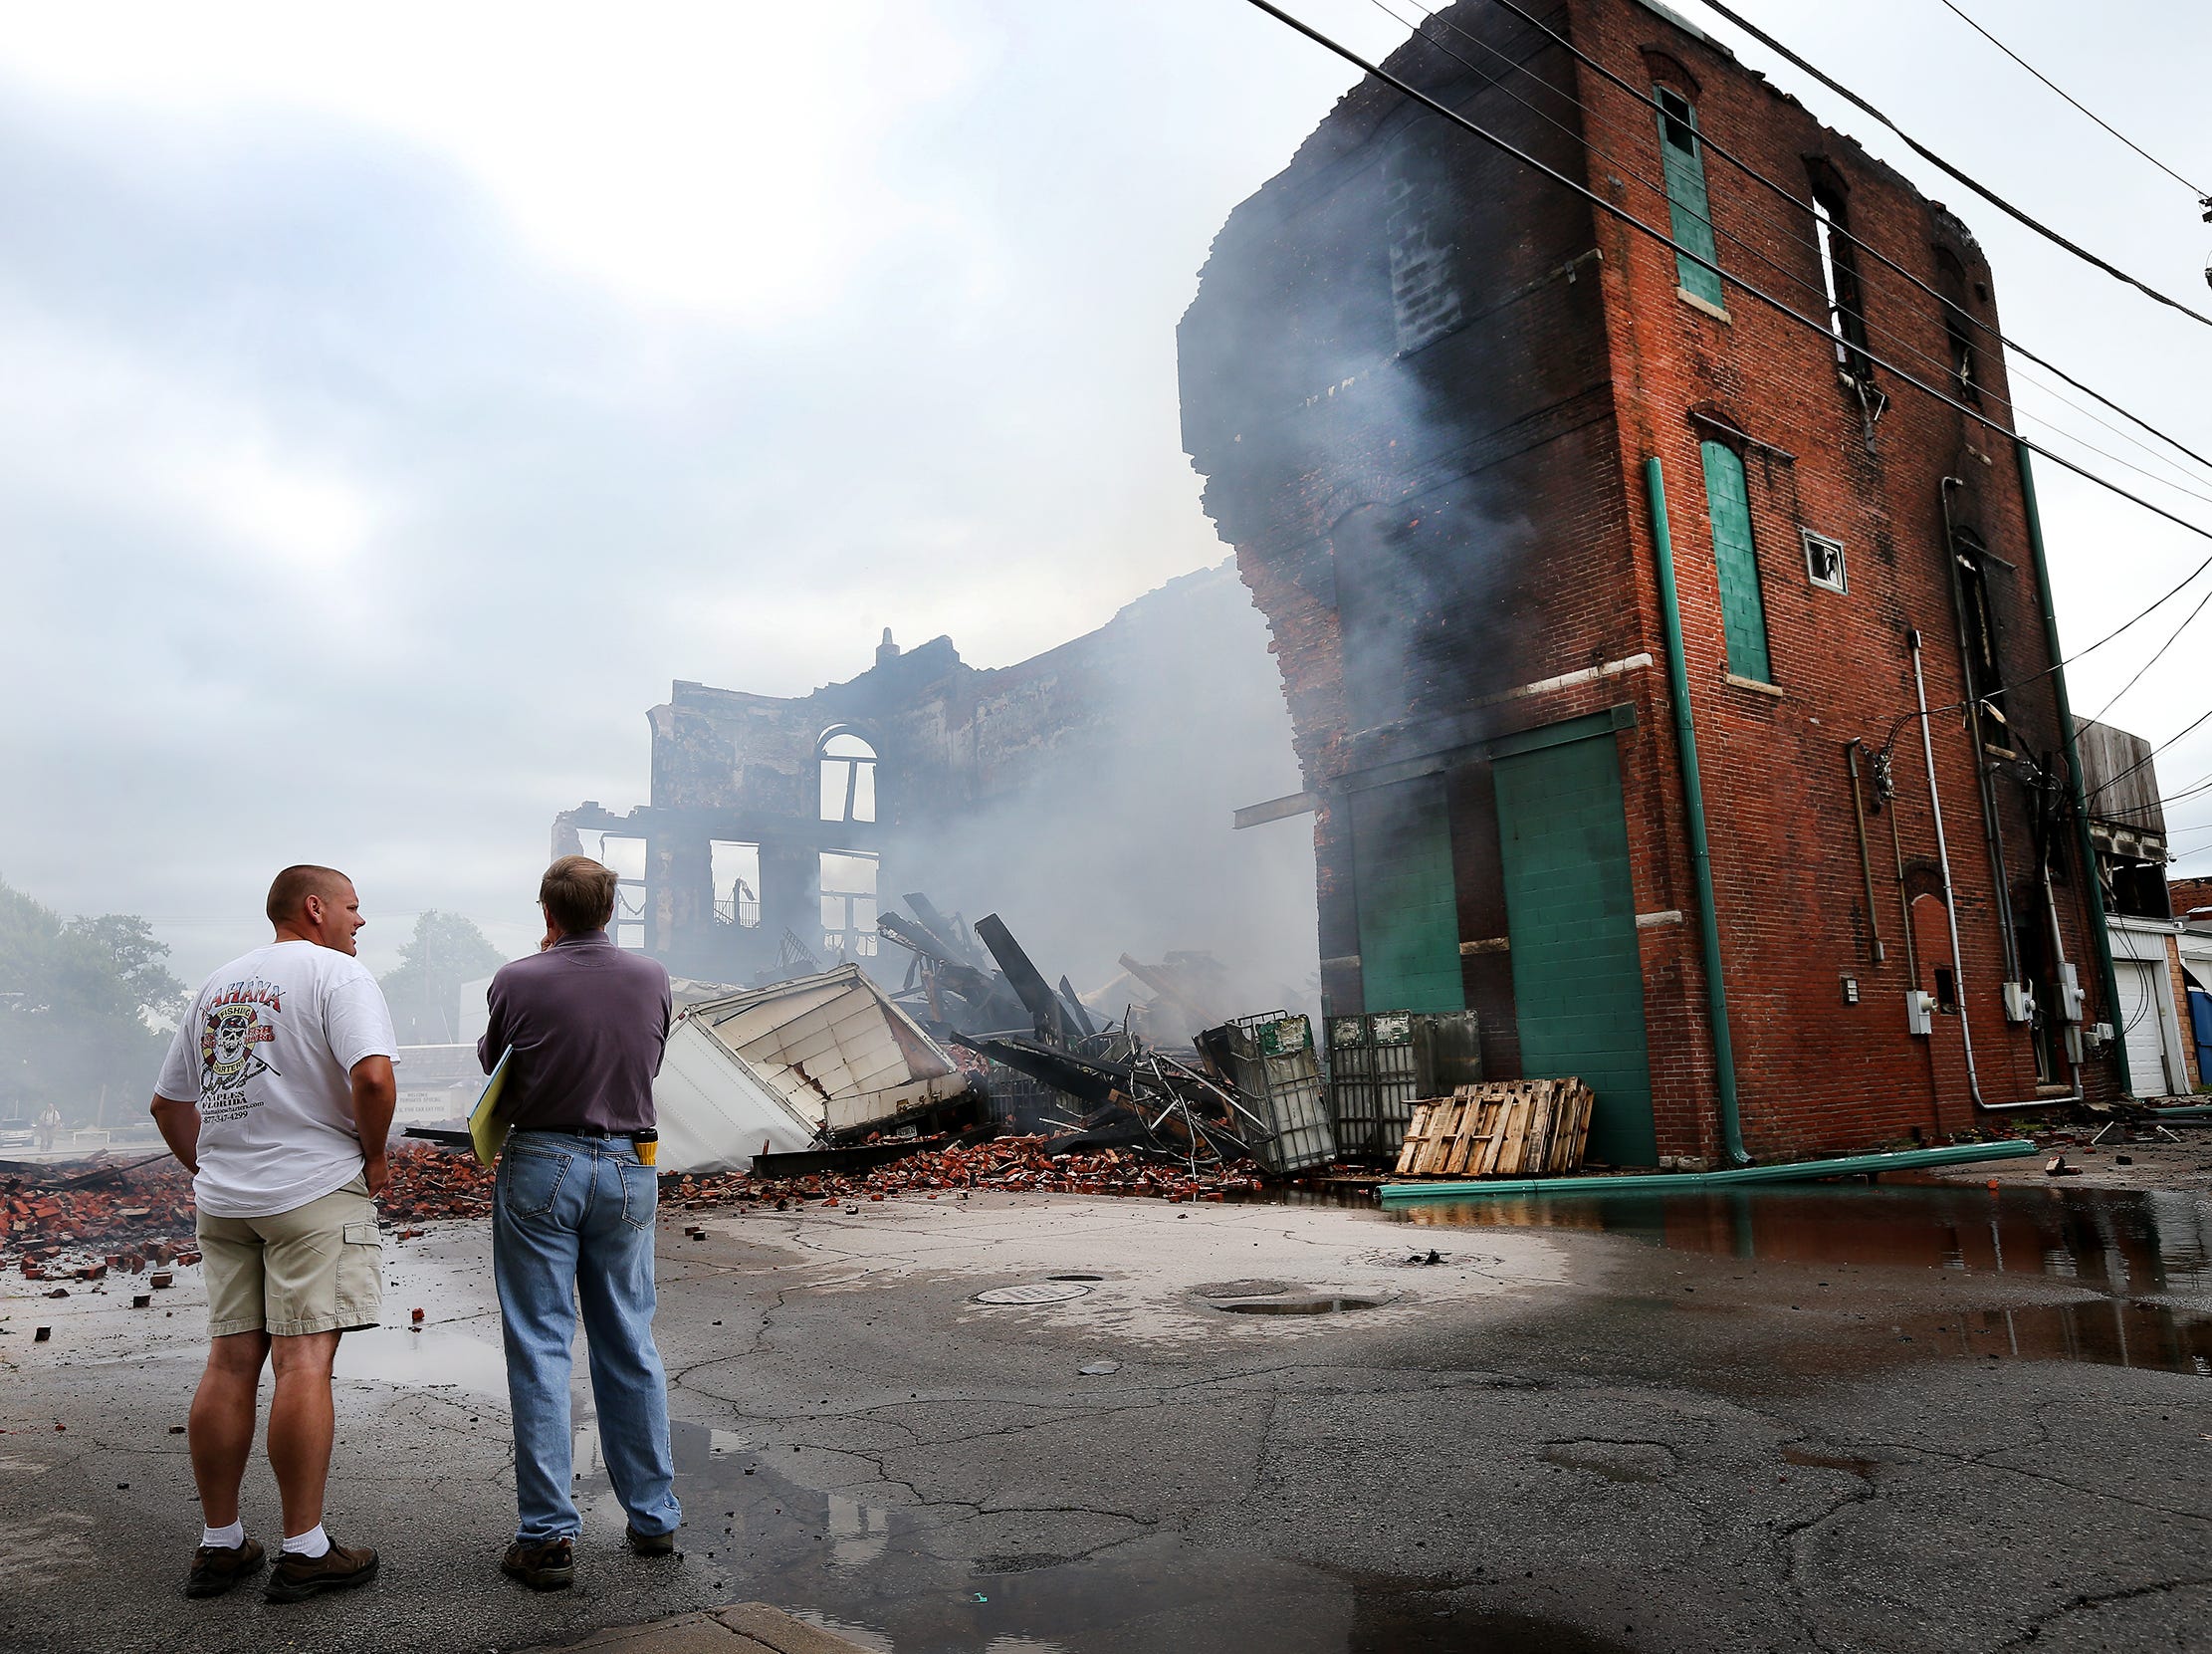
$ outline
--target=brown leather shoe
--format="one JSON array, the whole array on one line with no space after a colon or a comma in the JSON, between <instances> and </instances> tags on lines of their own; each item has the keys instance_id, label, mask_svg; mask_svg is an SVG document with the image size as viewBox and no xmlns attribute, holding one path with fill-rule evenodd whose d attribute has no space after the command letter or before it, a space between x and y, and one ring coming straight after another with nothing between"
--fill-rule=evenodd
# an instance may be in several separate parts
<instances>
[{"instance_id":1,"label":"brown leather shoe","mask_svg":"<svg viewBox=\"0 0 2212 1654\"><path fill-rule=\"evenodd\" d=\"M323 1592L362 1585L375 1576L378 1565L378 1554L370 1547L348 1547L332 1541L324 1555L311 1558L297 1553L281 1552L264 1592L265 1600L277 1603L296 1602Z\"/></svg>"},{"instance_id":2,"label":"brown leather shoe","mask_svg":"<svg viewBox=\"0 0 2212 1654\"><path fill-rule=\"evenodd\" d=\"M247 1537L239 1546L223 1547L202 1545L195 1548L192 1564L185 1587L185 1596L192 1598L204 1598L220 1595L237 1583L259 1571L266 1559L263 1545Z\"/></svg>"},{"instance_id":3,"label":"brown leather shoe","mask_svg":"<svg viewBox=\"0 0 2212 1654\"><path fill-rule=\"evenodd\" d=\"M626 1523L625 1528L625 1539L632 1552L641 1556L667 1556L676 1553L675 1532L653 1535L642 1534Z\"/></svg>"},{"instance_id":4,"label":"brown leather shoe","mask_svg":"<svg viewBox=\"0 0 2212 1654\"><path fill-rule=\"evenodd\" d=\"M501 1564L502 1572L535 1590L546 1591L568 1588L573 1580L572 1542L568 1537L561 1537L536 1545L529 1545L519 1540L510 1545Z\"/></svg>"}]
</instances>

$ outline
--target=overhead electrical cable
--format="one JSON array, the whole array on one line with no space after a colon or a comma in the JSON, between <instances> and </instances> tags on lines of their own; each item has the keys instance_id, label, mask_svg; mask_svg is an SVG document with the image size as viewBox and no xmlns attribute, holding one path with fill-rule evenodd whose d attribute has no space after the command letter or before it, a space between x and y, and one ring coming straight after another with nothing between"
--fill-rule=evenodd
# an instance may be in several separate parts
<instances>
[{"instance_id":1,"label":"overhead electrical cable","mask_svg":"<svg viewBox=\"0 0 2212 1654\"><path fill-rule=\"evenodd\" d=\"M1498 74L1490 74L1422 26L1438 22L1559 97L1594 120L1618 132L1622 128L1495 46L1468 33L1438 13L1416 11L1418 24L1399 14L1388 0L1368 0L1371 5L1482 79L1475 95L1494 89L1573 139L1595 159L1663 196L1664 186L1518 93ZM2200 476L2039 380L2034 374L2020 369L2020 377L2188 480L2178 483L2094 443L2050 419L2018 406L2016 399L1998 394L1992 386L1982 387L1998 405L2147 479L2211 505L2212 495L2186 485L2212 486L2212 474ZM1768 252L1710 218L1713 233L1826 306L1830 298L1826 287L1779 262ZM1956 364L1920 347L1866 313L1873 307L1862 305L1856 315L1871 337L1878 334L1890 341L1890 346L1946 373L1956 371ZM1820 244L1801 230L1753 208L1745 215L1775 231L1787 244L1823 258Z\"/></svg>"},{"instance_id":2,"label":"overhead electrical cable","mask_svg":"<svg viewBox=\"0 0 2212 1654\"><path fill-rule=\"evenodd\" d=\"M1420 105L1592 203L1606 214L1700 266L1790 320L1831 340L1830 330L1676 241L1668 235L1552 167L1267 0L1247 0L1254 7ZM1869 351L1866 357L1907 384L1987 428L2203 539L2212 540L2212 531L2157 505L2026 437L1915 378ZM2101 638L2026 679L2006 686L2006 692L2051 675L2118 637L2166 604L2212 567L2210 555L2172 588Z\"/></svg>"},{"instance_id":3,"label":"overhead electrical cable","mask_svg":"<svg viewBox=\"0 0 2212 1654\"><path fill-rule=\"evenodd\" d=\"M1702 0L1705 5L1894 132L1914 152L2018 222L2096 268L2149 298L2211 328L2212 318L2147 285L2034 218L1910 136L1881 112L1718 0Z\"/></svg>"},{"instance_id":4,"label":"overhead electrical cable","mask_svg":"<svg viewBox=\"0 0 2212 1654\"><path fill-rule=\"evenodd\" d=\"M2149 671L2212 600L2212 590L2208 590L2167 639L2093 716L2099 721Z\"/></svg>"},{"instance_id":5,"label":"overhead electrical cable","mask_svg":"<svg viewBox=\"0 0 2212 1654\"><path fill-rule=\"evenodd\" d=\"M2203 204L2212 205L2212 193L2179 173L2121 132L2034 67L1951 0L1940 0L1944 6L2013 62L2094 122L2162 172L2191 190Z\"/></svg>"},{"instance_id":6,"label":"overhead electrical cable","mask_svg":"<svg viewBox=\"0 0 2212 1654\"><path fill-rule=\"evenodd\" d=\"M1841 225L1831 225L1834 232L1920 292L1955 313L1965 324L2039 365L2198 463L2212 468L2212 460L2063 369L1957 304L1889 256ZM1512 0L1488 0L1546 36L1605 80L1659 115L1664 113L1650 92L1634 85ZM1700 148L1713 154L1809 216L1815 211L1813 205L1701 130L1696 134ZM1560 94L1611 130L1623 131L1619 124L1567 94ZM1468 40L1488 45L1438 12L1423 13Z\"/></svg>"},{"instance_id":7,"label":"overhead electrical cable","mask_svg":"<svg viewBox=\"0 0 2212 1654\"><path fill-rule=\"evenodd\" d=\"M1796 324L1832 341L1835 337L1829 325L1813 319L1682 244L1669 235L1389 72L1267 0L1248 0L1249 4L1359 68L1386 85L1583 198L1637 232L1664 246ZM2212 541L2211 530L2158 505L1989 417L1985 413L1916 378L1870 349L1861 352L1868 361L1893 374L1898 380L1982 426L2131 502L2198 537ZM2199 568L2212 567L2212 558Z\"/></svg>"},{"instance_id":8,"label":"overhead electrical cable","mask_svg":"<svg viewBox=\"0 0 2212 1654\"><path fill-rule=\"evenodd\" d=\"M2095 788L2089 790L2088 797L2093 798L2112 787L2127 776L2149 765L2157 754L2166 750L2208 722L2212 722L2212 708L2208 710L2183 729L2151 749L2140 759L2118 771Z\"/></svg>"}]
</instances>

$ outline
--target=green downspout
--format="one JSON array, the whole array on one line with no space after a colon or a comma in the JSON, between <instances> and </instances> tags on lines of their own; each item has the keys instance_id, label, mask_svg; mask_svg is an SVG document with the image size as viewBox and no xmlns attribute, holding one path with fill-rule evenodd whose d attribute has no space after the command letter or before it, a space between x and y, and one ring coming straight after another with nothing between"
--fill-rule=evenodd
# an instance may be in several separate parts
<instances>
[{"instance_id":1,"label":"green downspout","mask_svg":"<svg viewBox=\"0 0 2212 1654\"><path fill-rule=\"evenodd\" d=\"M1664 625L1670 693L1685 802L1698 906L1699 929L1715 1063L1723 1147L1727 1162L1738 1167L1751 1163L1743 1143L1706 824L1694 733L1672 551L1660 462L1656 456L1645 461Z\"/></svg>"},{"instance_id":2,"label":"green downspout","mask_svg":"<svg viewBox=\"0 0 2212 1654\"><path fill-rule=\"evenodd\" d=\"M2120 1000L2094 844L2090 834L2087 799L2056 617L2029 450L2016 442L2015 449L2023 495L2026 523L2038 586L2046 645L2051 661L2056 704L2061 725L2075 811L2086 890L2108 1025L2116 1032L2110 1048L2121 1090L2127 1093L2131 1082L2126 1070L2124 1042L2118 1038Z\"/></svg>"}]
</instances>

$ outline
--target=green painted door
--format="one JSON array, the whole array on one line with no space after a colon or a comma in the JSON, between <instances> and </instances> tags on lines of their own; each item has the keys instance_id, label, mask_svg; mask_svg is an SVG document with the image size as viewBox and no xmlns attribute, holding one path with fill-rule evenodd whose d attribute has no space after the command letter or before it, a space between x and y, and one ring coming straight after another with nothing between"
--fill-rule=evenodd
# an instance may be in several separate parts
<instances>
[{"instance_id":1,"label":"green painted door","mask_svg":"<svg viewBox=\"0 0 2212 1654\"><path fill-rule=\"evenodd\" d=\"M1353 847L1364 1006L1369 1011L1442 1012L1464 1010L1450 832L1441 778L1431 776L1352 793Z\"/></svg>"},{"instance_id":2,"label":"green painted door","mask_svg":"<svg viewBox=\"0 0 2212 1654\"><path fill-rule=\"evenodd\" d=\"M1596 1093L1588 1156L1616 1165L1653 1166L1657 1153L1649 1070L1642 976L1616 743L1608 733L1499 759L1494 770L1516 1014L1525 1077L1581 1077Z\"/></svg>"}]
</instances>

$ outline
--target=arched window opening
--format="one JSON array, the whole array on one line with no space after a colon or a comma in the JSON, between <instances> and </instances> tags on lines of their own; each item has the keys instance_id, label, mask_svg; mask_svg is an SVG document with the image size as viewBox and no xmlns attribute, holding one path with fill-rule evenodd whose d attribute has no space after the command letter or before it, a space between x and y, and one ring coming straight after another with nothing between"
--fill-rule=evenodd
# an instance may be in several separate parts
<instances>
[{"instance_id":1,"label":"arched window opening","mask_svg":"<svg viewBox=\"0 0 2212 1654\"><path fill-rule=\"evenodd\" d=\"M1856 246L1850 235L1847 198L1841 183L1824 167L1815 167L1811 191L1824 290L1839 373L1856 387L1872 384L1872 371L1863 288L1856 257Z\"/></svg>"},{"instance_id":2,"label":"arched window opening","mask_svg":"<svg viewBox=\"0 0 2212 1654\"><path fill-rule=\"evenodd\" d=\"M872 823L876 821L876 752L869 743L851 730L840 726L825 732L818 746L820 785L820 819L826 822Z\"/></svg>"}]
</instances>

